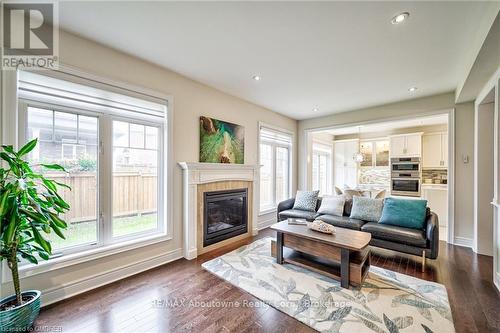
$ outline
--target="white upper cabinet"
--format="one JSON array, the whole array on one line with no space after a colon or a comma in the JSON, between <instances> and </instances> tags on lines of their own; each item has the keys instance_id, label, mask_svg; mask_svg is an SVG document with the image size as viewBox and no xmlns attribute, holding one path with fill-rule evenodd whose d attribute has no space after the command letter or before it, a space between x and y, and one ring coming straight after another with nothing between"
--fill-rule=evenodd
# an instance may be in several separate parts
<instances>
[{"instance_id":1,"label":"white upper cabinet","mask_svg":"<svg viewBox=\"0 0 500 333\"><path fill-rule=\"evenodd\" d=\"M421 133L414 133L416 134L400 135L390 137L390 153L391 157L417 157L421 156L422 144L422 137Z\"/></svg>"},{"instance_id":2,"label":"white upper cabinet","mask_svg":"<svg viewBox=\"0 0 500 333\"><path fill-rule=\"evenodd\" d=\"M423 167L433 168L437 167L441 167L442 156L441 151L441 134L437 133L429 134L424 135L422 140L423 142L423 152L422 161Z\"/></svg>"},{"instance_id":3,"label":"white upper cabinet","mask_svg":"<svg viewBox=\"0 0 500 333\"><path fill-rule=\"evenodd\" d=\"M395 137L391 137L390 140L390 155L394 157L403 156L405 156L406 143L404 142L406 141L404 136L397 136Z\"/></svg>"},{"instance_id":4,"label":"white upper cabinet","mask_svg":"<svg viewBox=\"0 0 500 333\"><path fill-rule=\"evenodd\" d=\"M432 133L423 135L423 160L422 158L424 168L446 168L448 165L448 137L447 133Z\"/></svg>"},{"instance_id":5,"label":"white upper cabinet","mask_svg":"<svg viewBox=\"0 0 500 333\"><path fill-rule=\"evenodd\" d=\"M443 133L441 136L441 145L443 160L443 166L447 168L448 166L448 135L447 133Z\"/></svg>"}]
</instances>

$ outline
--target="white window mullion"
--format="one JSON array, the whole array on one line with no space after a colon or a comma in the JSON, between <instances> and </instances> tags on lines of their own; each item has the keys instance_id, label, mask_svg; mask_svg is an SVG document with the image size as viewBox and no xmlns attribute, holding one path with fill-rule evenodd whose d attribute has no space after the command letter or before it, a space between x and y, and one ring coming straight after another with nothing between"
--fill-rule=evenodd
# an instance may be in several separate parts
<instances>
[{"instance_id":1,"label":"white window mullion","mask_svg":"<svg viewBox=\"0 0 500 333\"><path fill-rule=\"evenodd\" d=\"M112 167L113 152L112 145L112 119L108 116L100 116L99 137L99 143L100 147L99 158L99 198L98 202L99 212L98 241L99 245L107 245L112 243L112 191L113 186Z\"/></svg>"},{"instance_id":2,"label":"white window mullion","mask_svg":"<svg viewBox=\"0 0 500 333\"><path fill-rule=\"evenodd\" d=\"M277 206L276 197L277 199L276 186L276 176L277 172L276 171L277 163L276 158L277 160L276 146L274 143L272 146L272 173L273 171L272 180L272 185L273 205L276 206Z\"/></svg>"}]
</instances>

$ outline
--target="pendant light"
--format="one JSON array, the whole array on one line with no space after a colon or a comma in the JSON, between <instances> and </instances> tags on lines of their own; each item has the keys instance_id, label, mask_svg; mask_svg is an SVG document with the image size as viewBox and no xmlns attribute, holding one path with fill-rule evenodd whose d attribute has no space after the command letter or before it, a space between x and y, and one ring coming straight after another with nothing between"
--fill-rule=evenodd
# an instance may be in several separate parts
<instances>
[{"instance_id":1,"label":"pendant light","mask_svg":"<svg viewBox=\"0 0 500 333\"><path fill-rule=\"evenodd\" d=\"M361 152L361 144L360 139L361 141L360 135L360 131L361 127L359 125L358 127L358 152L356 152L353 156L354 161L358 163L362 163L364 161L364 157L362 153Z\"/></svg>"}]
</instances>

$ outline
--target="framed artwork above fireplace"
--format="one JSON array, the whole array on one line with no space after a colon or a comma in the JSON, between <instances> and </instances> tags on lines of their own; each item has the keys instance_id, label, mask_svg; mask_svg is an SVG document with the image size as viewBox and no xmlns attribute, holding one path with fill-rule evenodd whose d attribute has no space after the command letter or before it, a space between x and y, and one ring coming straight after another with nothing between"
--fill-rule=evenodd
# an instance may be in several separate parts
<instances>
[{"instance_id":1,"label":"framed artwork above fireplace","mask_svg":"<svg viewBox=\"0 0 500 333\"><path fill-rule=\"evenodd\" d=\"M221 163L244 164L244 127L242 126L212 118L203 116L200 116L200 140L199 161L206 163Z\"/></svg>"}]
</instances>

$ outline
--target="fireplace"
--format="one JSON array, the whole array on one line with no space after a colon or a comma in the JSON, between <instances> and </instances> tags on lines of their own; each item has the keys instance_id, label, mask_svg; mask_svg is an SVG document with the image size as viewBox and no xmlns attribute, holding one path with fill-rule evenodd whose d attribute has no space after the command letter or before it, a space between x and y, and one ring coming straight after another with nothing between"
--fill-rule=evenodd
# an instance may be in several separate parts
<instances>
[{"instance_id":1,"label":"fireplace","mask_svg":"<svg viewBox=\"0 0 500 333\"><path fill-rule=\"evenodd\" d=\"M247 189L242 189L204 192L204 199L203 226L203 246L207 246L238 235L246 233L248 229Z\"/></svg>"}]
</instances>

